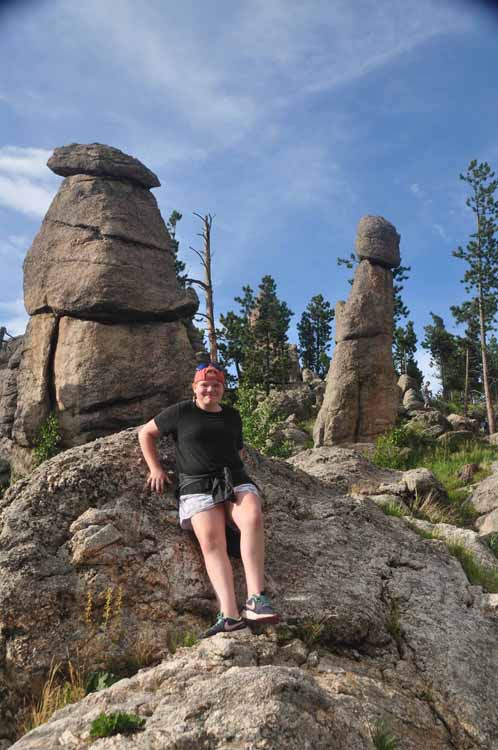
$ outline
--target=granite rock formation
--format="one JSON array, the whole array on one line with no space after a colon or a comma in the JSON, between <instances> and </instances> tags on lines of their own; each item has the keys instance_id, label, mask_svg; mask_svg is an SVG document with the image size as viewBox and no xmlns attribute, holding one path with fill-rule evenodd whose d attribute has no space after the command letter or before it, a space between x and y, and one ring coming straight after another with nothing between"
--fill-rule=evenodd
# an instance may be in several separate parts
<instances>
[{"instance_id":1,"label":"granite rock formation","mask_svg":"<svg viewBox=\"0 0 498 750\"><path fill-rule=\"evenodd\" d=\"M364 216L359 223L356 247L360 261L356 271L351 292L347 302L338 302L336 309L336 345L327 377L327 385L323 402L314 427L314 446L370 442L393 426L398 412L399 394L392 358L393 306L393 283L391 267L399 265L399 236L392 224L381 217Z\"/></svg>"},{"instance_id":2,"label":"granite rock formation","mask_svg":"<svg viewBox=\"0 0 498 750\"><path fill-rule=\"evenodd\" d=\"M56 747L86 748L90 723L101 710L136 711L146 719L145 731L132 739L133 747L288 748L371 748L370 726L386 717L405 750L497 750L498 623L495 597L470 584L458 560L450 555L442 541L421 538L404 520L386 516L368 496L351 495L284 462L268 459L250 450L247 466L264 495L268 550L266 587L286 620L276 634L221 636L168 657L168 631L200 630L217 610L196 543L177 526L173 497L150 495L145 489L146 468L141 461L135 429L129 430L65 451L11 487L0 501L0 733L5 748L13 738L14 715L28 690L38 688L51 662L78 653L94 668L108 659L127 661L139 645L163 663L62 710L15 745L15 750L47 750ZM162 440L159 448L165 468L172 468L173 442ZM244 598L242 570L234 563L239 600ZM102 628L107 592L112 596L111 616ZM120 746L111 738L98 741L101 748ZM335 454L337 474L341 448L322 448ZM347 451L344 473L355 463Z\"/></svg>"},{"instance_id":3,"label":"granite rock formation","mask_svg":"<svg viewBox=\"0 0 498 750\"><path fill-rule=\"evenodd\" d=\"M48 164L55 173L65 176L24 262L24 300L30 318L21 353L16 372L16 396L13 408L13 377L2 385L10 393L0 397L0 428L15 447L13 463L17 474L32 468L31 450L40 425L52 411L57 414L61 429L64 449L145 421L162 408L189 395L189 382L196 362L189 319L199 304L194 290L181 288L176 279L171 239L150 189L160 184L156 176L139 161L114 148L98 144L75 144L56 149Z\"/></svg>"}]
</instances>

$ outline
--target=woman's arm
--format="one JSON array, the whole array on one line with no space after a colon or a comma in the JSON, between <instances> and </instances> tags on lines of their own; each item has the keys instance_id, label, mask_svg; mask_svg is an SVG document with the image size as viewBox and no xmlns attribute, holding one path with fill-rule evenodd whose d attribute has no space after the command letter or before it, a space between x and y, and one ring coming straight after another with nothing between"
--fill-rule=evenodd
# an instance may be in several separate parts
<instances>
[{"instance_id":1,"label":"woman's arm","mask_svg":"<svg viewBox=\"0 0 498 750\"><path fill-rule=\"evenodd\" d=\"M160 432L156 425L154 418L139 429L138 434L139 443L145 460L149 468L150 472L147 483L152 490L162 494L164 491L164 483L172 484L167 474L162 468L156 446L156 439L160 436Z\"/></svg>"}]
</instances>

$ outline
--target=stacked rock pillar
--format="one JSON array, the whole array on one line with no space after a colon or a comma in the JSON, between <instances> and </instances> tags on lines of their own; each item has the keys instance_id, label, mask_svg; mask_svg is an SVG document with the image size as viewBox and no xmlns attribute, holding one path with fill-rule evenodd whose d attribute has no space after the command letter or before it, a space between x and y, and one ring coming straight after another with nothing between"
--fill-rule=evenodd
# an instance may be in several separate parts
<instances>
[{"instance_id":1,"label":"stacked rock pillar","mask_svg":"<svg viewBox=\"0 0 498 750\"><path fill-rule=\"evenodd\" d=\"M194 315L199 303L194 290L180 288L176 278L171 239L150 188L160 186L158 178L139 161L114 148L100 144L74 145L55 149L47 165L56 173L65 177L24 262L24 300L30 319L24 341L17 382L17 403L11 437L17 449L17 471L24 471L40 426L51 412L57 415L65 448L144 422L165 406L188 396L196 357L182 319Z\"/></svg>"},{"instance_id":2,"label":"stacked rock pillar","mask_svg":"<svg viewBox=\"0 0 498 750\"><path fill-rule=\"evenodd\" d=\"M359 259L350 295L346 302L339 301L336 307L336 345L327 377L324 400L314 427L314 447L361 442L370 442L393 426L397 416L399 401L399 391L392 359L393 314L394 309L392 269L400 264L399 236L392 224L379 216L365 216L360 220L356 242L356 249Z\"/></svg>"}]
</instances>

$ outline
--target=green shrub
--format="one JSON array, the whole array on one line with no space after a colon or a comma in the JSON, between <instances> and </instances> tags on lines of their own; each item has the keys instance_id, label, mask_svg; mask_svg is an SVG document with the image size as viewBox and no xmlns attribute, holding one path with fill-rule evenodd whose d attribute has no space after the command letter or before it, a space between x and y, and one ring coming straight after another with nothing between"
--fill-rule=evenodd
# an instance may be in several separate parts
<instances>
[{"instance_id":1,"label":"green shrub","mask_svg":"<svg viewBox=\"0 0 498 750\"><path fill-rule=\"evenodd\" d=\"M109 671L98 670L92 673L89 678L86 687L86 694L89 694L93 692L97 692L101 690L109 687L121 679L120 677Z\"/></svg>"},{"instance_id":2,"label":"green shrub","mask_svg":"<svg viewBox=\"0 0 498 750\"><path fill-rule=\"evenodd\" d=\"M34 453L37 460L37 465L51 458L60 452L61 435L58 421L55 413L51 413L47 418L40 426L36 435L34 445Z\"/></svg>"},{"instance_id":3,"label":"green shrub","mask_svg":"<svg viewBox=\"0 0 498 750\"><path fill-rule=\"evenodd\" d=\"M146 720L134 714L129 714L125 712L116 712L109 714L103 712L92 722L89 735L93 738L97 738L121 734L129 734L142 730Z\"/></svg>"},{"instance_id":4,"label":"green shrub","mask_svg":"<svg viewBox=\"0 0 498 750\"><path fill-rule=\"evenodd\" d=\"M280 422L271 412L270 406L266 400L264 391L256 387L240 385L237 394L237 407L242 419L245 442L267 455L286 459L291 453L291 445L286 441L277 442L271 440L271 434Z\"/></svg>"}]
</instances>

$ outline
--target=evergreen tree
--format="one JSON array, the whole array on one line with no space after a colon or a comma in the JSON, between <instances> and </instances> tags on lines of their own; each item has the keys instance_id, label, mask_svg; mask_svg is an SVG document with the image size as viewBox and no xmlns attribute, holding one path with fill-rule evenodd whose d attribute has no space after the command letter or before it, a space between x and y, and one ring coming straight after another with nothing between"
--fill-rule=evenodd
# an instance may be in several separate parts
<instances>
[{"instance_id":1,"label":"evergreen tree","mask_svg":"<svg viewBox=\"0 0 498 750\"><path fill-rule=\"evenodd\" d=\"M457 324L465 325L464 337L458 337L461 362L455 364L456 369L463 372L463 385L462 389L463 395L463 405L464 415L467 415L469 397L470 391L482 391L482 365L480 347L480 335L479 312L476 300L464 302L461 306L454 306L450 308Z\"/></svg>"},{"instance_id":2,"label":"evergreen tree","mask_svg":"<svg viewBox=\"0 0 498 750\"><path fill-rule=\"evenodd\" d=\"M238 382L248 386L262 387L267 394L273 385L282 385L287 382L290 363L287 335L290 319L293 314L285 302L278 300L275 280L268 275L263 277L259 287L259 292L256 298L250 286L243 287L243 296L234 298L241 305L239 314L232 311L220 316L221 328L218 332L219 349L222 363L226 368L234 363L237 373Z\"/></svg>"},{"instance_id":3,"label":"evergreen tree","mask_svg":"<svg viewBox=\"0 0 498 750\"><path fill-rule=\"evenodd\" d=\"M246 357L254 348L254 338L251 319L256 302L252 288L247 285L242 288L243 295L235 298L235 302L239 303L240 309L239 314L229 310L226 315L220 315L220 321L222 328L217 331L220 362L226 370L233 364L236 370L237 380L241 382Z\"/></svg>"},{"instance_id":4,"label":"evergreen tree","mask_svg":"<svg viewBox=\"0 0 498 750\"><path fill-rule=\"evenodd\" d=\"M327 372L330 360L327 353L331 339L331 322L334 318L334 311L321 294L312 297L297 326L299 337L300 353L303 366L308 368L323 378Z\"/></svg>"},{"instance_id":5,"label":"evergreen tree","mask_svg":"<svg viewBox=\"0 0 498 750\"><path fill-rule=\"evenodd\" d=\"M487 337L490 327L494 322L497 310L496 294L498 290L498 241L496 236L498 227L498 202L495 198L498 182L488 163L478 164L476 160L471 160L465 175L461 174L460 179L467 183L471 192L465 203L474 213L477 228L471 235L465 248L460 247L452 254L468 264L462 280L467 293L472 294L476 301L479 313L480 341L482 368L482 375L490 434L495 431L495 417L490 387L487 356Z\"/></svg>"},{"instance_id":6,"label":"evergreen tree","mask_svg":"<svg viewBox=\"0 0 498 750\"><path fill-rule=\"evenodd\" d=\"M424 327L425 337L422 343L422 347L428 350L431 356L430 366L436 368L437 376L441 383L443 399L448 400L451 390L461 390L462 382L461 368L455 366L462 361L458 344L458 339L446 329L443 318L430 312L433 323Z\"/></svg>"},{"instance_id":7,"label":"evergreen tree","mask_svg":"<svg viewBox=\"0 0 498 750\"><path fill-rule=\"evenodd\" d=\"M243 380L244 384L256 385L261 384L267 394L272 385L280 386L288 382L288 375L290 363L287 334L292 313L285 302L279 300L276 291L276 283L270 275L265 275L259 286L259 291L252 314L251 322L253 338L253 350L246 359Z\"/></svg>"},{"instance_id":8,"label":"evergreen tree","mask_svg":"<svg viewBox=\"0 0 498 750\"><path fill-rule=\"evenodd\" d=\"M167 228L171 238L170 248L174 256L175 270L177 280L181 287L185 287L186 285L187 274L185 272L186 268L186 264L182 261L178 259L179 246L179 242L176 238L176 225L182 218L182 214L175 210L173 210L167 223Z\"/></svg>"},{"instance_id":9,"label":"evergreen tree","mask_svg":"<svg viewBox=\"0 0 498 750\"><path fill-rule=\"evenodd\" d=\"M406 374L416 379L421 387L423 379L423 374L419 368L415 358L417 347L417 337L414 328L413 321L409 320L406 327L400 326L395 327L393 341L393 363L396 370L399 375Z\"/></svg>"}]
</instances>

